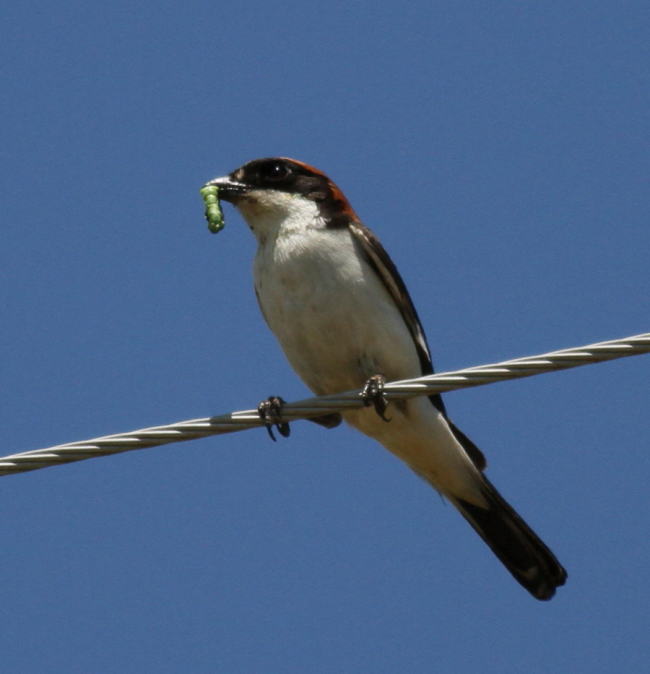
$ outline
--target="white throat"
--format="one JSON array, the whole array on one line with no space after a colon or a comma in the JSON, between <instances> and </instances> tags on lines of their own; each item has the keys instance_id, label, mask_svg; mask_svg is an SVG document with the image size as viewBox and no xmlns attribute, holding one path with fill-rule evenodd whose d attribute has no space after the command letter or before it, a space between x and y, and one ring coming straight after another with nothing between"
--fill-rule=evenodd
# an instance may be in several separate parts
<instances>
[{"instance_id":1,"label":"white throat","mask_svg":"<svg viewBox=\"0 0 650 674\"><path fill-rule=\"evenodd\" d=\"M255 236L260 245L284 236L304 232L309 229L316 229L321 230L325 228L325 223L315 202L302 196L274 190L255 190L248 194L237 203L237 208Z\"/></svg>"}]
</instances>

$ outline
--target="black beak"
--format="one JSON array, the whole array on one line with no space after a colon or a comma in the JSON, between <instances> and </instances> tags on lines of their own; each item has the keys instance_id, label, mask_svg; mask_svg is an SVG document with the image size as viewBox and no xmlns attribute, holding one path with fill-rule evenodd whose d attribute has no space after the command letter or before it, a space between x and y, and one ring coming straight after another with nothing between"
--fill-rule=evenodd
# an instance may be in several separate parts
<instances>
[{"instance_id":1,"label":"black beak","mask_svg":"<svg viewBox=\"0 0 650 674\"><path fill-rule=\"evenodd\" d=\"M219 190L219 199L233 203L235 203L238 197L243 196L249 188L245 184L235 181L227 175L226 177L217 178L208 182L205 186L216 186Z\"/></svg>"}]
</instances>

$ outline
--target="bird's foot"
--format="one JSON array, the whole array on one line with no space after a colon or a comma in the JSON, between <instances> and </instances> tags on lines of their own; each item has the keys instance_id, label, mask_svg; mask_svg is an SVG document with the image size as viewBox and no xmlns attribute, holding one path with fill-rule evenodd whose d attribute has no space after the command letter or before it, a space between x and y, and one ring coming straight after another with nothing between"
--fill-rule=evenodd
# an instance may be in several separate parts
<instances>
[{"instance_id":1,"label":"bird's foot","mask_svg":"<svg viewBox=\"0 0 650 674\"><path fill-rule=\"evenodd\" d=\"M363 388L361 394L365 407L374 406L376 412L380 418L386 422L391 421L385 415L388 404L383 392L386 380L385 376L381 374L376 374L369 378Z\"/></svg>"},{"instance_id":2,"label":"bird's foot","mask_svg":"<svg viewBox=\"0 0 650 674\"><path fill-rule=\"evenodd\" d=\"M282 437L289 437L290 433L290 427L288 422L282 421L282 407L285 402L282 398L276 396L272 396L265 400L260 402L257 409L261 420L263 421L271 439L275 442L276 439L272 430L274 425Z\"/></svg>"}]
</instances>

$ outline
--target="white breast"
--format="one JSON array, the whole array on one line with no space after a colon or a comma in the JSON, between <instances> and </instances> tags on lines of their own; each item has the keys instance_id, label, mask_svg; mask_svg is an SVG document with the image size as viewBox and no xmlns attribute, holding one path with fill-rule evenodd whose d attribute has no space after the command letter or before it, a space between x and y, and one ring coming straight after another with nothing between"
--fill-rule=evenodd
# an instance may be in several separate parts
<instances>
[{"instance_id":1,"label":"white breast","mask_svg":"<svg viewBox=\"0 0 650 674\"><path fill-rule=\"evenodd\" d=\"M372 374L384 374L389 380L417 376L421 373L417 354L410 334L398 310L374 272L362 258L351 234L347 228L329 229L319 226L306 228L285 220L276 237L267 237L260 243L254 264L255 285L262 312L281 345L291 365L311 390L318 394L332 393L361 387Z\"/></svg>"}]
</instances>

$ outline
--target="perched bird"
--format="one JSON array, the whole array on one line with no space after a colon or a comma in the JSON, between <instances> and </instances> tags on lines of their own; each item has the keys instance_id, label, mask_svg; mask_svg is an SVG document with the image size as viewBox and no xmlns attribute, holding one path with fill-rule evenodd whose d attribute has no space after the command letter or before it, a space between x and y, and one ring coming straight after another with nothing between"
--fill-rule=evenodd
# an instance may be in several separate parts
<instances>
[{"instance_id":1,"label":"perched bird","mask_svg":"<svg viewBox=\"0 0 650 674\"><path fill-rule=\"evenodd\" d=\"M346 422L382 444L452 503L498 557L515 579L537 599L549 600L568 575L550 550L505 500L483 474L486 464L482 451L449 420L440 394L391 403L385 416L381 393L382 382L416 377L433 373L431 356L419 318L403 280L377 237L361 222L341 191L325 174L301 162L285 158L268 158L251 161L226 176L207 183L218 187L219 197L235 205L252 231L258 243L254 264L255 290L263 316L279 342L291 366L315 395L326 395L364 387L369 398L377 405L343 413ZM323 425L336 425L336 419L323 419Z\"/></svg>"}]
</instances>

